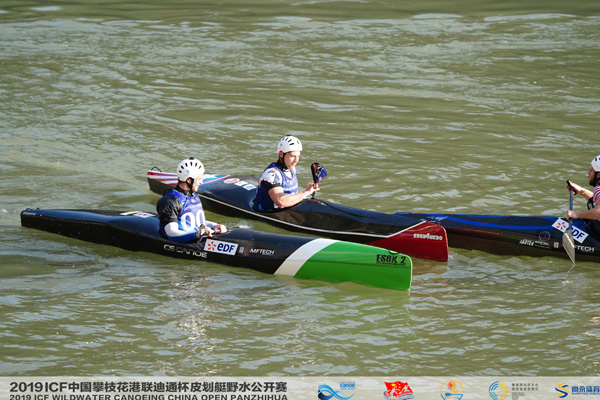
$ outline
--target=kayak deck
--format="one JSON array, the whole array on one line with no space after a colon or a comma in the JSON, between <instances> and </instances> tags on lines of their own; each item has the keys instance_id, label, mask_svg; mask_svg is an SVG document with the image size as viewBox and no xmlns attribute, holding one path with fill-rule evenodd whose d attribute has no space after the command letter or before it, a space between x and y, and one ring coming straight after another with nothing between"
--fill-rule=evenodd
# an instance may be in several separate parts
<instances>
[{"instance_id":1,"label":"kayak deck","mask_svg":"<svg viewBox=\"0 0 600 400\"><path fill-rule=\"evenodd\" d=\"M548 256L563 258L568 258L568 254L563 247L562 237L569 224L563 217L543 216L497 215L445 214L409 214L415 218L425 218L437 221L447 229L449 242L452 247L485 251L492 254L505 255L520 255L540 257ZM576 256L579 261L600 261L600 242L590 234L582 221L573 221L573 234L575 246Z\"/></svg>"}]
</instances>

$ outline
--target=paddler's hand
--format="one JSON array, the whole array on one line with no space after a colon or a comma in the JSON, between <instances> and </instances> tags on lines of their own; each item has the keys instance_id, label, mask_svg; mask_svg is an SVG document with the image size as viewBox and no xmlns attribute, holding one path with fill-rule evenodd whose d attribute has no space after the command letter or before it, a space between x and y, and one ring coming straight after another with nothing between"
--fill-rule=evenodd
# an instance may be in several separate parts
<instances>
[{"instance_id":1,"label":"paddler's hand","mask_svg":"<svg viewBox=\"0 0 600 400\"><path fill-rule=\"evenodd\" d=\"M315 192L319 190L319 188L317 184L313 182L309 182L307 185L305 192L307 196L308 196Z\"/></svg>"},{"instance_id":2,"label":"paddler's hand","mask_svg":"<svg viewBox=\"0 0 600 400\"><path fill-rule=\"evenodd\" d=\"M566 216L567 216L567 220L576 219L578 219L578 212L572 210L568 210Z\"/></svg>"},{"instance_id":3,"label":"paddler's hand","mask_svg":"<svg viewBox=\"0 0 600 400\"><path fill-rule=\"evenodd\" d=\"M212 237L212 232L213 232L211 228L204 226L206 225L201 225L197 231L196 232L196 236L199 240L202 236L205 236Z\"/></svg>"},{"instance_id":4,"label":"paddler's hand","mask_svg":"<svg viewBox=\"0 0 600 400\"><path fill-rule=\"evenodd\" d=\"M573 191L573 194L582 194L585 190L584 188L576 184L569 181L567 181L567 187L566 185L567 190L572 191Z\"/></svg>"},{"instance_id":5,"label":"paddler's hand","mask_svg":"<svg viewBox=\"0 0 600 400\"><path fill-rule=\"evenodd\" d=\"M214 232L218 234L222 233L226 233L227 231L227 227L225 225L221 224L217 224L215 227L215 231Z\"/></svg>"}]
</instances>

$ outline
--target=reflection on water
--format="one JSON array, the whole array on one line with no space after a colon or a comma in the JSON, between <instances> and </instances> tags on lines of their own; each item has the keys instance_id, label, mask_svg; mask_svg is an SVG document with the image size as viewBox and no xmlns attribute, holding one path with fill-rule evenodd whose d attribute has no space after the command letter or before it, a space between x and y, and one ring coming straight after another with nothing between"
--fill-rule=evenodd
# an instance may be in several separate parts
<instances>
[{"instance_id":1,"label":"reflection on water","mask_svg":"<svg viewBox=\"0 0 600 400\"><path fill-rule=\"evenodd\" d=\"M276 157L276 142L287 132L301 137L305 148L298 170L301 182L310 180L309 163L320 160L329 171L318 196L344 204L387 212L408 211L562 215L569 204L563 181L586 182L587 164L598 152L589 146L597 138L599 17L594 2L438 2L233 2L76 2L54 5L38 2L0 6L1 64L0 99L2 189L0 255L1 375L407 375L539 375L598 375L597 267L579 262L563 282L570 265L566 260L500 257L453 249L448 264L416 260L411 293L275 277L211 264L187 262L100 246L20 228L19 213L24 208L100 208L153 211L157 197L149 192L144 173L153 166L172 170L183 156L201 157L209 172L257 174ZM235 225L238 220L210 214L209 218ZM258 229L277 230L254 222L241 221Z\"/></svg>"}]
</instances>

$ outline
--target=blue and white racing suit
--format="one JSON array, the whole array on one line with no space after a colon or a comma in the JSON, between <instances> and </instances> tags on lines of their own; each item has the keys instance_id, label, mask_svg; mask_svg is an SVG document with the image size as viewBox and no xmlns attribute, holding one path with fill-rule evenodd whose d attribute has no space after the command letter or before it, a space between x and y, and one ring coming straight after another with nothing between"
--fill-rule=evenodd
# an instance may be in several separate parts
<instances>
[{"instance_id":1,"label":"blue and white racing suit","mask_svg":"<svg viewBox=\"0 0 600 400\"><path fill-rule=\"evenodd\" d=\"M202 204L200 199L196 193L192 193L177 187L164 195L157 203L157 210L160 220L160 233L170 240L177 242L188 242L196 239L196 233L202 225L207 224ZM168 234L165 229L167 225L176 221L179 235L174 236Z\"/></svg>"},{"instance_id":2,"label":"blue and white racing suit","mask_svg":"<svg viewBox=\"0 0 600 400\"><path fill-rule=\"evenodd\" d=\"M253 207L259 211L270 211L276 209L277 207L269 195L268 191L275 187L282 187L284 193L289 194L294 194L298 193L298 181L296 176L295 169L288 169L279 161L271 164L264 170L260 179Z\"/></svg>"}]
</instances>

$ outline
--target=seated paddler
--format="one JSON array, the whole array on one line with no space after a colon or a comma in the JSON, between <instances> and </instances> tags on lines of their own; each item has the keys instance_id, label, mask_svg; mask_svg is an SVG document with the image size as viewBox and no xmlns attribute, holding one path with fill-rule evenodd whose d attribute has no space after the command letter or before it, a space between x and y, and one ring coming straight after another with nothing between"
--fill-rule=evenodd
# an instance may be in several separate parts
<instances>
[{"instance_id":1,"label":"seated paddler","mask_svg":"<svg viewBox=\"0 0 600 400\"><path fill-rule=\"evenodd\" d=\"M588 230L596 239L600 239L600 155L598 155L591 162L587 175L588 183L592 188L592 190L587 189L575 183L568 181L567 189L572 190L574 194L580 194L587 202L587 210L581 211L575 211L571 210L567 211L567 219L582 219L584 224Z\"/></svg>"},{"instance_id":2,"label":"seated paddler","mask_svg":"<svg viewBox=\"0 0 600 400\"><path fill-rule=\"evenodd\" d=\"M172 241L179 242L189 242L197 239L204 235L209 236L213 233L224 233L228 230L225 225L207 221L205 215L201 201L196 192L202 181L205 169L200 160L193 158L182 160L177 169L178 183L173 189L167 192L157 201L157 211L160 221L160 233Z\"/></svg>"},{"instance_id":3,"label":"seated paddler","mask_svg":"<svg viewBox=\"0 0 600 400\"><path fill-rule=\"evenodd\" d=\"M288 135L280 140L277 147L278 159L276 162L270 164L262 173L253 206L256 211L272 211L278 209L290 207L309 197L318 190L318 186L313 182L308 183L305 190L298 192L298 182L295 167L299 161L302 150L302 145L299 139L293 136Z\"/></svg>"}]
</instances>

